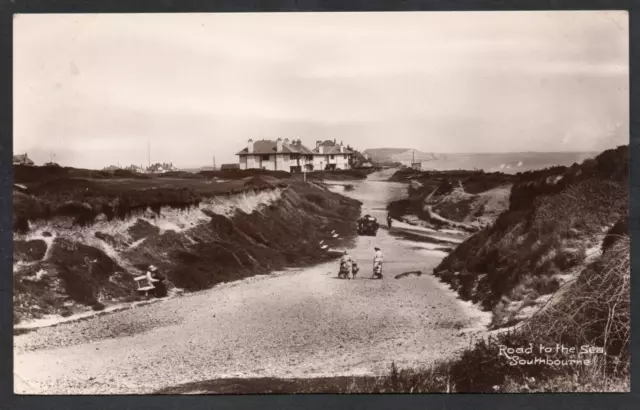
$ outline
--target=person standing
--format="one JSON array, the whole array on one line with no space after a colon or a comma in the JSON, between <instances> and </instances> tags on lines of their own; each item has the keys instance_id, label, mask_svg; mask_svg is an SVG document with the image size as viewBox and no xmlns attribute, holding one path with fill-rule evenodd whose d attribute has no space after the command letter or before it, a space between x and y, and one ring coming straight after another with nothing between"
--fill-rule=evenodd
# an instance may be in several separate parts
<instances>
[{"instance_id":1,"label":"person standing","mask_svg":"<svg viewBox=\"0 0 640 410\"><path fill-rule=\"evenodd\" d=\"M352 273L352 279L355 279L356 274L359 272L359 268L356 260L354 258L352 261L351 275Z\"/></svg>"},{"instance_id":2,"label":"person standing","mask_svg":"<svg viewBox=\"0 0 640 410\"><path fill-rule=\"evenodd\" d=\"M373 278L380 279L384 278L383 277L382 272L382 266L384 259L383 253L382 252L379 247L374 248L375 252L373 262Z\"/></svg>"}]
</instances>

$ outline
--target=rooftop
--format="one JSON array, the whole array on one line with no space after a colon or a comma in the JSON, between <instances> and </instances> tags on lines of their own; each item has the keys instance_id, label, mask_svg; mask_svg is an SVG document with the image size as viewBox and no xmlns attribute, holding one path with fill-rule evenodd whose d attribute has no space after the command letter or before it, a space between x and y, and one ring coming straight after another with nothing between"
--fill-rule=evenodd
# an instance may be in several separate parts
<instances>
[{"instance_id":1,"label":"rooftop","mask_svg":"<svg viewBox=\"0 0 640 410\"><path fill-rule=\"evenodd\" d=\"M264 139L253 142L253 154L259 155L264 154L284 153L295 154L312 155L313 151L306 147L298 140L290 141L286 139L282 141L282 150L277 152L277 141ZM248 155L249 153L247 148L244 149L240 151L235 155Z\"/></svg>"},{"instance_id":2,"label":"rooftop","mask_svg":"<svg viewBox=\"0 0 640 410\"><path fill-rule=\"evenodd\" d=\"M313 151L314 154L325 155L341 154L348 153L353 154L355 151L348 149L345 146L343 152L340 151L340 147L343 146L342 142L338 143L334 140L335 141L326 140L322 142L318 141L317 146ZM324 147L324 152L320 152L320 147Z\"/></svg>"}]
</instances>

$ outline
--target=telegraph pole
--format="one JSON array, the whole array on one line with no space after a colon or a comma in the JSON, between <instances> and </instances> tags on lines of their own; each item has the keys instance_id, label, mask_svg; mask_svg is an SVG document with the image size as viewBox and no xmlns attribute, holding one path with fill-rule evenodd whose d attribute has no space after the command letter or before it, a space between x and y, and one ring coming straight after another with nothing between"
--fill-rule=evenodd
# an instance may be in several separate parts
<instances>
[{"instance_id":1,"label":"telegraph pole","mask_svg":"<svg viewBox=\"0 0 640 410\"><path fill-rule=\"evenodd\" d=\"M150 142L148 139L148 166L149 168L151 164L150 163Z\"/></svg>"},{"instance_id":2,"label":"telegraph pole","mask_svg":"<svg viewBox=\"0 0 640 410\"><path fill-rule=\"evenodd\" d=\"M215 156L213 156L213 169L215 172L216 168L216 165Z\"/></svg>"}]
</instances>

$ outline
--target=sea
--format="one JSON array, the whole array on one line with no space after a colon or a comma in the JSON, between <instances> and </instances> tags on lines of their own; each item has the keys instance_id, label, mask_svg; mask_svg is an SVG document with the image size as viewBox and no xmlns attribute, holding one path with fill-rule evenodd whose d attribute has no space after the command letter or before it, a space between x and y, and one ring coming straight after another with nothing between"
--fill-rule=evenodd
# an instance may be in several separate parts
<instances>
[{"instance_id":1,"label":"sea","mask_svg":"<svg viewBox=\"0 0 640 410\"><path fill-rule=\"evenodd\" d=\"M470 170L482 170L486 172L494 172L515 173L541 169L558 165L565 166L570 166L575 163L580 163L586 159L595 157L600 152L551 152L547 153L537 152L523 152L519 153L481 153L459 154L431 154L428 160L415 160L421 163L422 170L436 170L440 171L461 169ZM397 158L405 165L410 166L411 160Z\"/></svg>"}]
</instances>

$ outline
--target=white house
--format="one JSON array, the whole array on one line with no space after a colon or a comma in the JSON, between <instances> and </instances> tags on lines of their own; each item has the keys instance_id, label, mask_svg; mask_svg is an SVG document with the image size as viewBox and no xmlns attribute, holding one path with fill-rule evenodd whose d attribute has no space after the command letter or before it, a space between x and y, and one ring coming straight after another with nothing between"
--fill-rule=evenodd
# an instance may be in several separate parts
<instances>
[{"instance_id":1,"label":"white house","mask_svg":"<svg viewBox=\"0 0 640 410\"><path fill-rule=\"evenodd\" d=\"M351 162L354 152L343 145L342 141L338 144L335 139L332 141L328 140L316 142L316 147L313 151L314 159L314 168L321 170L345 170L351 168Z\"/></svg>"},{"instance_id":2,"label":"white house","mask_svg":"<svg viewBox=\"0 0 640 410\"><path fill-rule=\"evenodd\" d=\"M315 149L312 150L303 145L299 139L293 140L279 138L275 141L269 140L261 140L257 141L249 140L246 148L238 152L240 169L264 169L268 170L294 172L321 170L339 170L350 169L353 151L348 149L341 143L337 144L335 140L317 141Z\"/></svg>"},{"instance_id":3,"label":"white house","mask_svg":"<svg viewBox=\"0 0 640 410\"><path fill-rule=\"evenodd\" d=\"M269 140L260 140L255 142L251 139L248 140L247 147L236 154L239 158L240 169L264 169L268 170L292 172L310 171L314 171L314 161L313 152L302 144L300 140L292 140L279 138L275 141Z\"/></svg>"}]
</instances>

